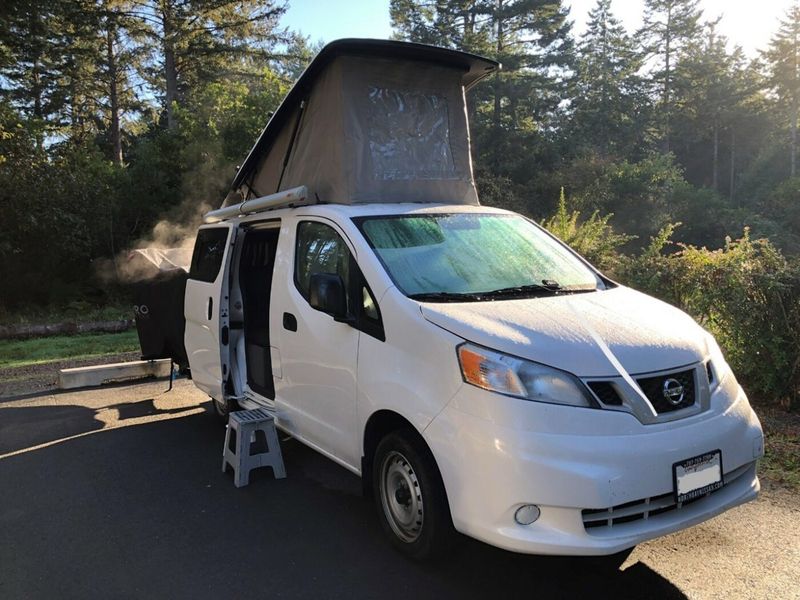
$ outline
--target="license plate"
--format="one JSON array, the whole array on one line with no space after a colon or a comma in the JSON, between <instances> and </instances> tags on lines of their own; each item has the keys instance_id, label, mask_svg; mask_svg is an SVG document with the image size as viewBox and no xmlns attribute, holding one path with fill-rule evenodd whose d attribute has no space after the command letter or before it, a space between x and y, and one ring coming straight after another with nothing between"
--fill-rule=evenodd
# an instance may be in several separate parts
<instances>
[{"instance_id":1,"label":"license plate","mask_svg":"<svg viewBox=\"0 0 800 600\"><path fill-rule=\"evenodd\" d=\"M721 450L716 450L702 455L678 462L673 465L673 471L674 491L676 502L685 502L694 499L721 488L723 484Z\"/></svg>"}]
</instances>

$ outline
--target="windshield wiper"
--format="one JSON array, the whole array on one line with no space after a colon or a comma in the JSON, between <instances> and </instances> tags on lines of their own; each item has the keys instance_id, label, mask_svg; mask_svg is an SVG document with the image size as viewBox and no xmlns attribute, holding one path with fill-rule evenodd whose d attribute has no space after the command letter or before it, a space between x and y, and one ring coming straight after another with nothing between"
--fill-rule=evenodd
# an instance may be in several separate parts
<instances>
[{"instance_id":1,"label":"windshield wiper","mask_svg":"<svg viewBox=\"0 0 800 600\"><path fill-rule=\"evenodd\" d=\"M519 297L544 296L591 292L596 290L596 287L588 288L572 288L562 287L557 281L551 280L542 280L542 284L530 284L518 286L514 286L480 293L479 295L484 298Z\"/></svg>"},{"instance_id":2,"label":"windshield wiper","mask_svg":"<svg viewBox=\"0 0 800 600\"><path fill-rule=\"evenodd\" d=\"M411 299L424 302L472 302L482 300L482 294L472 293L437 292L424 292L409 295L408 297Z\"/></svg>"},{"instance_id":3,"label":"windshield wiper","mask_svg":"<svg viewBox=\"0 0 800 600\"><path fill-rule=\"evenodd\" d=\"M498 289L480 293L480 296L487 298L494 298L510 296L547 295L555 295L563 291L561 287L556 281L545 280L542 284L529 284Z\"/></svg>"},{"instance_id":4,"label":"windshield wiper","mask_svg":"<svg viewBox=\"0 0 800 600\"><path fill-rule=\"evenodd\" d=\"M543 280L541 284L529 284L479 292L465 292L461 293L451 292L427 292L412 294L407 297L419 301L442 302L471 302L491 300L502 298L512 298L546 296L589 292L596 291L597 288L564 288L558 282L551 280Z\"/></svg>"}]
</instances>

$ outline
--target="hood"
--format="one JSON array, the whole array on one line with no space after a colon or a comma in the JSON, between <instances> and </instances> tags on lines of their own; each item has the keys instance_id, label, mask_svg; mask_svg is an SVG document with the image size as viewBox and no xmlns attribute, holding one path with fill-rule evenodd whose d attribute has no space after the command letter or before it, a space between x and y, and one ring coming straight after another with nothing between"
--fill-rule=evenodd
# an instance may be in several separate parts
<instances>
[{"instance_id":1,"label":"hood","mask_svg":"<svg viewBox=\"0 0 800 600\"><path fill-rule=\"evenodd\" d=\"M633 290L621 286L613 289L591 293L488 302L452 303L425 303L421 305L422 314L427 320L464 339L483 346L570 372L581 377L609 377L618 375L615 362L633 375L675 368L701 361L707 356L706 333L691 317L670 305Z\"/></svg>"}]
</instances>

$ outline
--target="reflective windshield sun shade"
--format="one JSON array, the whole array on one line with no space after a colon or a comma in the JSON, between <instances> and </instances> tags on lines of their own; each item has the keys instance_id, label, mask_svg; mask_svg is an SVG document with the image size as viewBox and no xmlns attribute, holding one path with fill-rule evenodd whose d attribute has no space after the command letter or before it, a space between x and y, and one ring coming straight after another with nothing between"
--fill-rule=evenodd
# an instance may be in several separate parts
<instances>
[{"instance_id":1,"label":"reflective windshield sun shade","mask_svg":"<svg viewBox=\"0 0 800 600\"><path fill-rule=\"evenodd\" d=\"M456 213L449 214L407 215L372 217L357 220L361 230L400 290L407 295L439 293L465 294L490 292L511 287L540 285L544 282L557 283L561 291L595 289L602 283L597 275L568 249L528 220L518 215Z\"/></svg>"}]
</instances>

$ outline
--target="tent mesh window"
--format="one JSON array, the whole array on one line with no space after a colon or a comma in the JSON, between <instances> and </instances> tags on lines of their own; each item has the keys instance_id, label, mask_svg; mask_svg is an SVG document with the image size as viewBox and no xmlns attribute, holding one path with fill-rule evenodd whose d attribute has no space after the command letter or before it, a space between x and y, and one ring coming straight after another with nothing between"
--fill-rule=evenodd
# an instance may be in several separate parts
<instances>
[{"instance_id":1,"label":"tent mesh window","mask_svg":"<svg viewBox=\"0 0 800 600\"><path fill-rule=\"evenodd\" d=\"M373 176L376 180L385 181L408 180L436 180L457 178L451 147L448 104L446 98L441 95L371 86L368 90L368 140Z\"/></svg>"}]
</instances>

